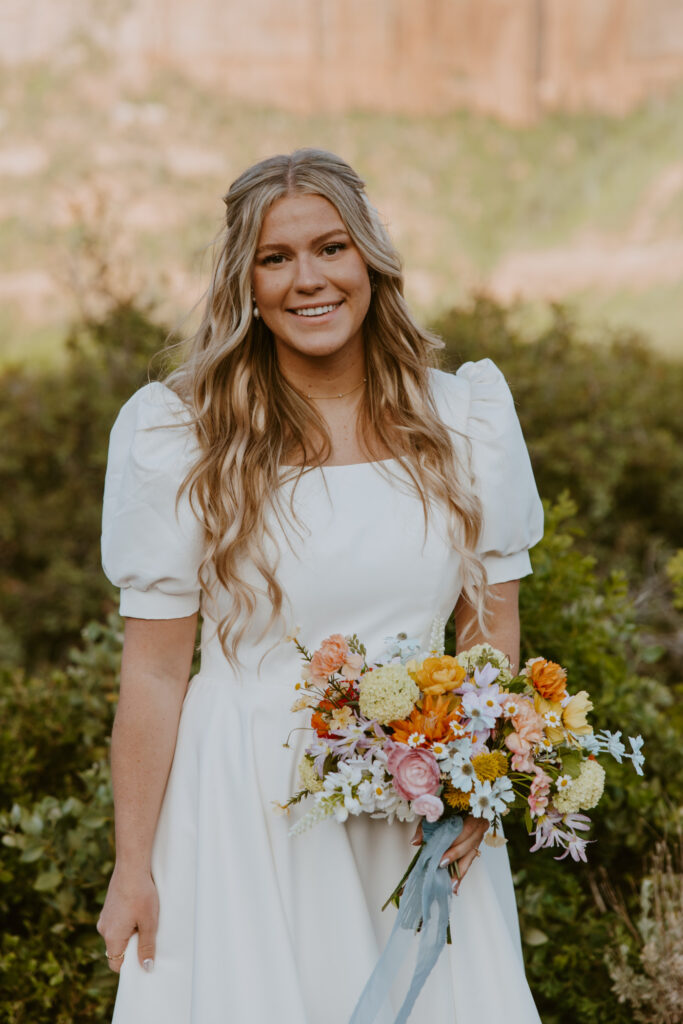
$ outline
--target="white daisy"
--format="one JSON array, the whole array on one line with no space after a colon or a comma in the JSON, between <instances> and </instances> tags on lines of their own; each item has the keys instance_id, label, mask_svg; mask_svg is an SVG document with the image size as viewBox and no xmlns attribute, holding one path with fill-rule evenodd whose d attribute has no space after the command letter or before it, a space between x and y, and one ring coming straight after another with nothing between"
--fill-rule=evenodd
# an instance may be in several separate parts
<instances>
[{"instance_id":1,"label":"white daisy","mask_svg":"<svg viewBox=\"0 0 683 1024\"><path fill-rule=\"evenodd\" d=\"M418 732L414 732L408 737L407 744L411 747L415 749L421 747L425 742L425 736Z\"/></svg>"},{"instance_id":2,"label":"white daisy","mask_svg":"<svg viewBox=\"0 0 683 1024\"><path fill-rule=\"evenodd\" d=\"M476 776L475 770L473 765L469 758L456 754L451 758L450 769L450 778L454 788L466 793L470 791Z\"/></svg>"},{"instance_id":3,"label":"white daisy","mask_svg":"<svg viewBox=\"0 0 683 1024\"><path fill-rule=\"evenodd\" d=\"M493 797L491 783L488 781L481 782L477 779L474 780L474 792L471 798L470 805L470 811L473 816L483 818L489 821L493 821L496 813L494 805L495 801Z\"/></svg>"}]
</instances>

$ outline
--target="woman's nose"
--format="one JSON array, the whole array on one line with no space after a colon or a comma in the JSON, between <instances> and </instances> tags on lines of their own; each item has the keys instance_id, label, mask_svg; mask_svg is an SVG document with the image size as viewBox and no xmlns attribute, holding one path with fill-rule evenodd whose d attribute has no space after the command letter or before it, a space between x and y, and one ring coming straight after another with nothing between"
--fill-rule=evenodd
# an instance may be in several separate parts
<instances>
[{"instance_id":1,"label":"woman's nose","mask_svg":"<svg viewBox=\"0 0 683 1024\"><path fill-rule=\"evenodd\" d=\"M296 288L306 291L317 290L326 285L326 279L322 271L317 262L314 258L305 256L297 258L295 266L295 275L294 284Z\"/></svg>"}]
</instances>

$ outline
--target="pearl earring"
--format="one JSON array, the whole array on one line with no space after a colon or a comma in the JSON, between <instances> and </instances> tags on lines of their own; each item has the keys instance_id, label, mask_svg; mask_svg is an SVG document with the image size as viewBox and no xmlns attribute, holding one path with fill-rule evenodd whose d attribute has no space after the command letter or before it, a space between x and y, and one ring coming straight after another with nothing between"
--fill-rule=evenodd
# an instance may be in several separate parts
<instances>
[{"instance_id":1,"label":"pearl earring","mask_svg":"<svg viewBox=\"0 0 683 1024\"><path fill-rule=\"evenodd\" d=\"M256 320L260 318L260 312L256 303L254 294L252 289L251 297L253 304L253 316Z\"/></svg>"}]
</instances>

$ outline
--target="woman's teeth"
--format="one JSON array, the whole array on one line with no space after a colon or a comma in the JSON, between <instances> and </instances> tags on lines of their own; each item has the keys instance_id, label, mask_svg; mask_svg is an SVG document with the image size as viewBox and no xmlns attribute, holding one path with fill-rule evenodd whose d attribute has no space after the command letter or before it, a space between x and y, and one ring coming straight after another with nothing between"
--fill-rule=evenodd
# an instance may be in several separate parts
<instances>
[{"instance_id":1,"label":"woman's teeth","mask_svg":"<svg viewBox=\"0 0 683 1024\"><path fill-rule=\"evenodd\" d=\"M321 315L332 311L337 308L341 303L295 310L293 311L299 316L306 316L308 317Z\"/></svg>"}]
</instances>

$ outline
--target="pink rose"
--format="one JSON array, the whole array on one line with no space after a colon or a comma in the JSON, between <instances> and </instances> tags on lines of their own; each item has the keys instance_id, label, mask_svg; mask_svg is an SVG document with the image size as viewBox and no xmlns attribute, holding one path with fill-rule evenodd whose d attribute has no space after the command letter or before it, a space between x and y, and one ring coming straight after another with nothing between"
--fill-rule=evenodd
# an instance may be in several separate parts
<instances>
[{"instance_id":1,"label":"pink rose","mask_svg":"<svg viewBox=\"0 0 683 1024\"><path fill-rule=\"evenodd\" d=\"M421 749L411 749L404 745L395 744L394 746L404 746L406 752L398 753L394 750L390 751L387 766L393 777L394 790L404 799L410 801L427 794L434 794L440 783L440 774L438 765L434 756L429 750Z\"/></svg>"},{"instance_id":2,"label":"pink rose","mask_svg":"<svg viewBox=\"0 0 683 1024\"><path fill-rule=\"evenodd\" d=\"M412 808L416 813L425 817L428 822L435 822L440 818L444 810L444 804L438 796L427 794L423 794L415 799L412 804Z\"/></svg>"},{"instance_id":3,"label":"pink rose","mask_svg":"<svg viewBox=\"0 0 683 1024\"><path fill-rule=\"evenodd\" d=\"M389 739L384 744L383 749L387 756L387 768L390 773L394 775L400 762L411 752L411 748L404 744L395 742Z\"/></svg>"},{"instance_id":4,"label":"pink rose","mask_svg":"<svg viewBox=\"0 0 683 1024\"><path fill-rule=\"evenodd\" d=\"M340 634L334 634L323 641L319 649L313 654L310 664L310 670L311 678L316 681L324 681L346 663L351 655L346 639Z\"/></svg>"}]
</instances>

